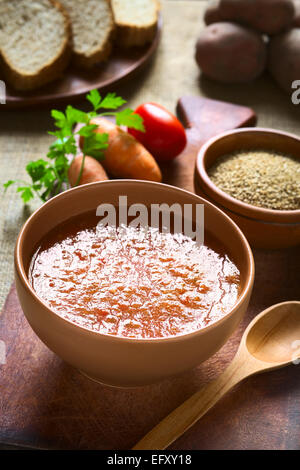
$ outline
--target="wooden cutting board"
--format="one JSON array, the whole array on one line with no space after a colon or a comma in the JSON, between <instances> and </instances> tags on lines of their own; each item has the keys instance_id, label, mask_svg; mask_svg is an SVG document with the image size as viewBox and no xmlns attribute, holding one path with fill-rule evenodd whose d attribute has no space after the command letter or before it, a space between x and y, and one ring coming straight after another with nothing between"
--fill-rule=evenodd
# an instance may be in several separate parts
<instances>
[{"instance_id":1,"label":"wooden cutting board","mask_svg":"<svg viewBox=\"0 0 300 470\"><path fill-rule=\"evenodd\" d=\"M0 366L0 442L36 448L57 449L129 449L163 417L204 384L222 372L235 353L243 330L252 318L267 306L282 301L299 299L300 248L275 252L255 251L256 279L251 301L246 317L238 330L218 353L199 367L180 376L154 385L135 389L120 389L107 387L91 381L62 361L43 345L30 328L21 310L14 285L9 293L0 321L0 340L5 342L7 350L6 364ZM227 395L201 420L170 447L172 449L300 449L300 383L297 365L288 368L250 378ZM255 124L255 116L251 110L194 97L181 99L178 108L179 113L188 127L189 147L172 165L164 169L165 181L191 190L195 155L200 144L215 133L233 127Z\"/></svg>"}]
</instances>

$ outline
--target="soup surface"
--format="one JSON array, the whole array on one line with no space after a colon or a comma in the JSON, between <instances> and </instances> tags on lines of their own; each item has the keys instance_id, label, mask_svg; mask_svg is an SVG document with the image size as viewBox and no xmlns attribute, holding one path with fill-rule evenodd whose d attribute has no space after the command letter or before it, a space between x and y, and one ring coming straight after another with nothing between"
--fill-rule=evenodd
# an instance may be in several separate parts
<instances>
[{"instance_id":1,"label":"soup surface","mask_svg":"<svg viewBox=\"0 0 300 470\"><path fill-rule=\"evenodd\" d=\"M100 333L137 338L154 338L185 334L202 328L218 320L228 313L236 302L240 291L240 272L214 239L205 238L208 245L198 246L192 239L180 234L163 233L151 227L147 232L131 227L97 227L96 222L87 216L71 220L49 234L43 241L33 257L29 271L29 279L38 296L61 316L79 325Z\"/></svg>"}]
</instances>

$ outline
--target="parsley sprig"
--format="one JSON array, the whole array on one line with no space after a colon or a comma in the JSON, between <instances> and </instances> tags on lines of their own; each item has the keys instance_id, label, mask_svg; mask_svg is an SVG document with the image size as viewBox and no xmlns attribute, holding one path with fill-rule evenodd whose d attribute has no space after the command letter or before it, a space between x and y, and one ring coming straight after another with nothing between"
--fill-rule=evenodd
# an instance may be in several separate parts
<instances>
[{"instance_id":1,"label":"parsley sprig","mask_svg":"<svg viewBox=\"0 0 300 470\"><path fill-rule=\"evenodd\" d=\"M3 184L6 191L12 184L18 184L17 190L25 204L37 195L44 203L50 196L58 194L64 188L69 188L68 170L78 151L76 143L76 135L85 137L82 151L83 155L81 167L77 180L79 184L84 166L85 156L89 155L100 161L104 158L104 151L108 146L108 133L94 133L98 125L91 124L91 119L96 116L114 116L118 125L122 125L144 131L143 119L130 108L117 111L127 101L113 93L109 93L102 98L97 89L91 91L86 97L92 106L92 111L84 112L69 105L64 112L57 110L52 110L51 115L54 120L54 124L57 129L48 133L56 138L50 146L47 155L47 160L41 159L29 162L26 167L26 171L30 178L30 182L19 180L10 180ZM80 129L74 133L74 127L80 123Z\"/></svg>"}]
</instances>

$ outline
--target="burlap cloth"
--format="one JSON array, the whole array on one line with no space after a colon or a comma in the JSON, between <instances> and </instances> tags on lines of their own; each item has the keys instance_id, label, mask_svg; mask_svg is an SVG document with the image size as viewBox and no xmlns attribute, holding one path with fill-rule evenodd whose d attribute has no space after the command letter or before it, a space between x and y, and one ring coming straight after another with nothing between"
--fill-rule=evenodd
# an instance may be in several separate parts
<instances>
[{"instance_id":1,"label":"burlap cloth","mask_svg":"<svg viewBox=\"0 0 300 470\"><path fill-rule=\"evenodd\" d=\"M167 0L162 2L164 23L162 40L154 61L139 77L116 89L129 103L132 108L144 101L157 101L173 112L178 98L185 94L201 95L250 106L258 113L260 126L271 127L298 133L299 129L300 106L292 105L290 96L282 92L267 75L250 85L240 86L224 86L201 79L199 71L194 60L194 50L196 37L203 26L202 19L206 1L177 1ZM4 105L0 105L0 184L9 179L21 179L26 177L24 169L27 162L44 156L52 139L46 134L52 124L48 110L8 111ZM39 205L38 201L25 208L15 190L10 188L5 196L1 190L0 213L0 310L3 304L13 278L13 253L16 237L22 224L31 211Z\"/></svg>"}]
</instances>

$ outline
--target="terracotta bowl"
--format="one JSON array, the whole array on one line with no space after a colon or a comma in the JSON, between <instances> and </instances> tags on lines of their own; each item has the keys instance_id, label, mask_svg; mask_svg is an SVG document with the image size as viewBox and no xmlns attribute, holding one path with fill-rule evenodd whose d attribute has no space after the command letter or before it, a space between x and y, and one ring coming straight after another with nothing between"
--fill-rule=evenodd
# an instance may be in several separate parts
<instances>
[{"instance_id":1,"label":"terracotta bowl","mask_svg":"<svg viewBox=\"0 0 300 470\"><path fill-rule=\"evenodd\" d=\"M215 185L209 177L207 171L219 157L237 150L254 149L265 149L292 155L300 159L300 139L295 135L271 129L257 128L244 128L227 132L209 140L200 150L197 157L195 172L195 187L196 193L215 204L230 216L239 226L246 236L251 245L256 248L277 249L298 245L300 241L300 210L283 211L266 209L247 204L230 196Z\"/></svg>"},{"instance_id":2,"label":"terracotta bowl","mask_svg":"<svg viewBox=\"0 0 300 470\"><path fill-rule=\"evenodd\" d=\"M214 354L226 341L235 329L246 311L251 293L254 277L254 265L252 253L246 238L232 220L216 207L196 195L177 188L158 183L130 180L114 180L85 185L69 190L53 198L36 211L27 221L19 234L15 251L15 276L18 295L26 318L37 335L56 354L89 377L102 383L125 387L145 385L185 371L194 367ZM119 195L127 195L129 205L135 203L142 203L148 206L152 203L204 204L205 228L220 237L228 253L241 271L242 289L237 303L227 315L217 322L203 329L182 336L144 340L127 338L98 333L77 325L61 317L48 307L35 293L28 280L27 274L31 258L40 241L50 230L71 217L93 210L102 202L110 203L117 206Z\"/></svg>"}]
</instances>

